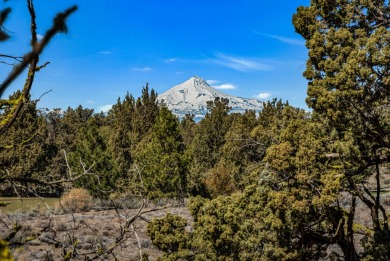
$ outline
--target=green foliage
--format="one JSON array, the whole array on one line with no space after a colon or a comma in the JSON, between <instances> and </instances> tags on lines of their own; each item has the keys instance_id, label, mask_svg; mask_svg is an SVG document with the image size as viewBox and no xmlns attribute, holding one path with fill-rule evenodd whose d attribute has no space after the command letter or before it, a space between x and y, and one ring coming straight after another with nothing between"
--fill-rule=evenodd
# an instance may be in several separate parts
<instances>
[{"instance_id":1,"label":"green foliage","mask_svg":"<svg viewBox=\"0 0 390 261\"><path fill-rule=\"evenodd\" d=\"M183 138L183 142L185 146L189 146L192 142L196 132L196 124L194 120L194 115L186 114L184 118L181 120L179 128L180 128L180 132Z\"/></svg>"},{"instance_id":2,"label":"green foliage","mask_svg":"<svg viewBox=\"0 0 390 261\"><path fill-rule=\"evenodd\" d=\"M229 100L217 98L213 101L208 102L208 108L210 112L206 114L205 118L201 120L196 131L196 133L189 150L191 162L189 177L189 185L190 191L194 194L200 194L207 195L204 182L206 172L218 162L220 158L221 148L225 142L225 135L228 130L229 125L228 118L228 112L230 109L228 105Z\"/></svg>"},{"instance_id":3,"label":"green foliage","mask_svg":"<svg viewBox=\"0 0 390 261\"><path fill-rule=\"evenodd\" d=\"M362 241L364 249L365 250L362 256L362 261L382 261L389 260L390 258L390 235L388 231L377 231L379 232L375 232L373 236L369 235L365 237Z\"/></svg>"},{"instance_id":4,"label":"green foliage","mask_svg":"<svg viewBox=\"0 0 390 261\"><path fill-rule=\"evenodd\" d=\"M259 121L259 125L274 121L278 123L272 134L255 136L261 141L261 136L269 144L262 159L263 163L258 165L253 174L255 182L248 182L243 191L231 194L233 190L229 191L231 179L234 168L225 161L229 157L223 158L210 170L208 186L214 196L228 194L230 196L220 196L210 200L199 197L191 199L189 207L194 223L187 250L192 252L195 260L318 260L324 257L326 248L335 241L334 235L345 229L338 229L339 222L343 222L343 209L337 207L336 203L341 186L340 179L333 170L327 170L325 163L326 146L329 142L329 127L311 119L301 110L286 105L275 114L270 112L270 119L266 118L263 123ZM235 162L230 158L230 164ZM269 105L274 108L275 103Z\"/></svg>"},{"instance_id":5,"label":"green foliage","mask_svg":"<svg viewBox=\"0 0 390 261\"><path fill-rule=\"evenodd\" d=\"M258 123L256 119L255 111L248 111L242 115L240 114L236 114L230 115L230 121L229 128L225 135L225 142L221 149L221 157L228 161L233 163L238 166L244 166L251 162L259 160L258 151L258 145L254 139L250 136L251 132Z\"/></svg>"},{"instance_id":6,"label":"green foliage","mask_svg":"<svg viewBox=\"0 0 390 261\"><path fill-rule=\"evenodd\" d=\"M66 111L63 111L59 108L51 110L43 115L46 121L48 137L50 142L50 151L47 151L51 157L51 159L45 170L41 174L49 178L50 181L63 179L68 177L67 173L68 169L66 164L64 152L69 153L75 152L77 144L79 141L79 131L84 128L93 117L93 110L91 109L84 108L80 105L75 109L68 107ZM79 163L80 159L77 160Z\"/></svg>"},{"instance_id":7,"label":"green foliage","mask_svg":"<svg viewBox=\"0 0 390 261\"><path fill-rule=\"evenodd\" d=\"M0 116L0 126L9 121L16 104L25 103L15 122L5 133L7 139L1 140L1 175L24 178L63 177L67 171L61 151L68 150L71 169L79 174L94 163L91 174L78 179L76 185L88 188L95 196L104 197L103 191L140 192L149 198L172 197L183 199L188 193L205 196L210 199L196 197L191 199L188 207L194 220L192 232L185 231L186 221L178 216L168 215L149 224L148 233L157 247L164 252L164 260L319 260L327 258L328 247L336 244L342 250L344 260L389 260L389 234L387 212L381 205L380 165L390 161L390 44L389 1L322 1L311 1L310 7L300 7L293 18L296 31L304 37L309 51L305 76L309 82L307 103L313 110L312 115L275 99L267 102L256 120L255 112L249 111L243 115L229 114L229 100L216 98L208 103L209 114L197 125L189 114L180 122L168 109L157 102L157 94L146 85L138 99L129 94L115 104L107 117L103 114L93 115L93 110L78 108L65 111L54 110L43 116L37 111L34 103L26 103L20 92L0 104L0 108L10 108ZM357 204L364 205L371 218L368 227L355 223ZM374 171L377 182L374 193L364 186ZM365 234L359 243L355 236L357 228ZM349 204L342 204L340 198L345 195ZM361 244L363 250L358 254L355 244ZM7 247L0 250L7 254Z\"/></svg>"},{"instance_id":8,"label":"green foliage","mask_svg":"<svg viewBox=\"0 0 390 261\"><path fill-rule=\"evenodd\" d=\"M76 186L85 188L89 190L94 197L107 197L112 190L115 189L115 182L117 174L113 161L107 149L107 145L94 121L91 121L88 125L84 127L79 131L75 151L69 154L69 163L74 174L79 175L91 167L89 174L85 175L74 182Z\"/></svg>"},{"instance_id":9,"label":"green foliage","mask_svg":"<svg viewBox=\"0 0 390 261\"><path fill-rule=\"evenodd\" d=\"M128 171L133 163L133 159L132 152L134 145L133 125L132 122L134 116L135 106L135 101L133 96L127 93L125 97L122 102L119 98L116 104L112 106L112 108L109 112L110 123L108 127L110 132L109 137L109 145L112 155L115 160L116 165L120 174L123 179L127 178Z\"/></svg>"},{"instance_id":10,"label":"green foliage","mask_svg":"<svg viewBox=\"0 0 390 261\"><path fill-rule=\"evenodd\" d=\"M225 143L221 149L220 165L222 160L225 166L229 168L235 185L237 188L242 190L247 184L251 183L250 178L251 171L250 170L251 166L261 161L261 151L264 150L262 145L256 140L251 137L251 132L258 123L256 117L255 111L248 111L242 115L238 114L230 115L230 124L229 129L225 135Z\"/></svg>"},{"instance_id":11,"label":"green foliage","mask_svg":"<svg viewBox=\"0 0 390 261\"><path fill-rule=\"evenodd\" d=\"M300 7L294 16L293 21L296 31L306 39L306 44L309 50L309 57L304 75L309 81L307 102L310 107L314 109L316 114L327 120L329 125L335 128L338 133L338 139L341 141L353 139L352 145L355 152L345 156L349 159L355 170L373 165L376 157L385 150L384 157L388 162L390 158L388 149L390 145L390 130L384 116L388 113L390 90L389 72L390 48L388 41L390 37L390 24L384 14L388 13L388 3L383 1L337 1L330 3L323 1L311 3L310 7Z\"/></svg>"},{"instance_id":12,"label":"green foliage","mask_svg":"<svg viewBox=\"0 0 390 261\"><path fill-rule=\"evenodd\" d=\"M76 109L68 108L64 113L61 120L60 129L60 137L57 138L57 140L60 144L60 147L63 148L65 147L70 152L75 150L77 142L77 137L79 130L87 124L88 120L92 118L93 114L93 109L83 108L80 104Z\"/></svg>"},{"instance_id":13,"label":"green foliage","mask_svg":"<svg viewBox=\"0 0 390 261\"><path fill-rule=\"evenodd\" d=\"M186 164L184 156L184 148L179 130L179 120L165 107L161 107L150 135L139 145L139 150L136 156L136 162L142 171L141 182L149 198L163 197L170 197L183 198L186 192L187 181L186 172Z\"/></svg>"},{"instance_id":14,"label":"green foliage","mask_svg":"<svg viewBox=\"0 0 390 261\"><path fill-rule=\"evenodd\" d=\"M142 90L142 95L136 100L131 94L127 93L125 97L122 101L118 98L117 102L108 113L108 126L105 126L108 139L109 148L119 173L119 178L117 181L117 185L121 190L123 192L133 185L132 173L134 174L131 170L135 160L135 154L139 143L149 135L159 112L159 105L157 99L157 94L153 89L149 91L148 83Z\"/></svg>"},{"instance_id":15,"label":"green foliage","mask_svg":"<svg viewBox=\"0 0 390 261\"><path fill-rule=\"evenodd\" d=\"M191 233L187 250L194 254L193 260L314 260L318 259L320 255L316 249L307 247L301 243L305 240L299 237L307 234L299 234L299 228L294 228L290 222L291 214L287 211L287 207L279 210L279 208L283 203L281 202L278 206L274 206L266 201L271 200L275 203L276 198L272 195L266 195L272 191L268 188L262 188L254 186L246 187L245 192L235 194L225 197L221 197L211 200L206 200L199 197L191 199L189 206L191 214L194 218L194 229Z\"/></svg>"},{"instance_id":16,"label":"green foliage","mask_svg":"<svg viewBox=\"0 0 390 261\"><path fill-rule=\"evenodd\" d=\"M148 83L142 90L142 94L141 97L137 99L136 104L135 116L133 120L136 134L136 142L141 141L144 137L152 128L159 113L159 103L157 99L158 95L153 89L149 92Z\"/></svg>"},{"instance_id":17,"label":"green foliage","mask_svg":"<svg viewBox=\"0 0 390 261\"><path fill-rule=\"evenodd\" d=\"M359 198L371 215L373 233L365 239L366 252L364 255L367 260L375 260L380 252L386 260L387 253L380 250L384 248L381 237L387 237L389 232L387 215L380 202L380 196L381 186L379 165L390 161L390 133L388 117L388 109L390 102L390 83L389 79L390 59L390 25L388 15L389 5L388 1L312 1L310 7L300 7L294 16L293 21L296 31L306 39L306 45L309 50L309 56L304 76L309 80L307 102L310 107L314 109L315 117L332 127L332 139L328 147L331 152L336 152L339 157L331 161L331 165L344 179L346 191ZM357 255L354 250L353 241L354 232L349 224L348 230L349 238L344 238L351 250L347 251L342 247L346 259L357 260ZM376 180L375 195L363 187L374 171ZM353 212L348 220L353 220Z\"/></svg>"},{"instance_id":18,"label":"green foliage","mask_svg":"<svg viewBox=\"0 0 390 261\"><path fill-rule=\"evenodd\" d=\"M183 218L169 213L163 218L159 219L155 219L150 222L147 227L147 232L151 239L154 245L159 249L165 252L170 253L177 252L182 249L186 249L188 242L188 232L185 231L185 228L188 222Z\"/></svg>"},{"instance_id":19,"label":"green foliage","mask_svg":"<svg viewBox=\"0 0 390 261\"><path fill-rule=\"evenodd\" d=\"M51 157L50 152L51 146L50 142L47 138L47 130L46 123L44 119L36 108L36 103L33 101L28 102L30 103L25 104L12 126L6 130L4 134L7 138L0 141L0 160L1 164L0 171L0 176L4 178L21 179L36 178L41 179L40 174L46 167ZM9 97L12 99L20 95L20 92L17 92Z\"/></svg>"},{"instance_id":20,"label":"green foliage","mask_svg":"<svg viewBox=\"0 0 390 261\"><path fill-rule=\"evenodd\" d=\"M266 148L275 143L275 139L279 136L281 131L285 126L285 122L286 117L283 116L283 111L288 105L288 103L284 103L280 100L274 99L272 101L268 101L265 103L263 103L263 108L259 115L258 124L253 130L251 135L256 141L260 143L263 149L260 153L264 156Z\"/></svg>"}]
</instances>

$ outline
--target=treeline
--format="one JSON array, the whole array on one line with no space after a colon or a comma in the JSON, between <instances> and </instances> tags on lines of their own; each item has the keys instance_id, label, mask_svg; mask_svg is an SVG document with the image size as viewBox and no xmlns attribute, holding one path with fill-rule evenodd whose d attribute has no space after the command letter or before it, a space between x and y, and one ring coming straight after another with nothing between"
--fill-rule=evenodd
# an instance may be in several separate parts
<instances>
[{"instance_id":1,"label":"treeline","mask_svg":"<svg viewBox=\"0 0 390 261\"><path fill-rule=\"evenodd\" d=\"M195 123L192 115L188 115L180 121L165 106L157 101L157 93L146 86L142 91L142 96L136 99L128 92L123 99L119 98L108 114L96 113L91 109L81 107L49 110L37 108L36 102L31 101L25 106L12 127L8 129L0 145L2 149L0 156L2 167L7 173L6 180L22 182L29 188L18 191L22 194L32 190L42 195L52 193L59 195L65 190L70 188L60 183L48 187L48 183L66 179L70 176L81 176L73 182L73 186L86 188L96 197L107 197L113 193L131 193L152 199L166 197L182 200L191 196L201 195L208 198L240 191L250 182L252 173L263 157L267 144L259 144L258 139L260 126L271 110L280 110L287 105L275 100L267 103L259 118L254 111L249 111L244 114L229 114L229 100L217 99L208 103L209 113L199 123ZM15 193L12 182L3 183L3 195ZM10 101L21 94L15 92Z\"/></svg>"}]
</instances>

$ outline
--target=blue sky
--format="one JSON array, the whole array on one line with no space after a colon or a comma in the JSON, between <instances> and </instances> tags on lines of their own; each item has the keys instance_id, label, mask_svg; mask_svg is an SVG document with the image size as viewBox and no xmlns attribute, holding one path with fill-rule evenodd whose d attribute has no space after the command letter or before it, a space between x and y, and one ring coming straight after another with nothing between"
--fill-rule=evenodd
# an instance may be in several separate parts
<instances>
[{"instance_id":1,"label":"blue sky","mask_svg":"<svg viewBox=\"0 0 390 261\"><path fill-rule=\"evenodd\" d=\"M118 97L124 97L127 91L138 97L142 88L148 82L150 87L161 93L195 75L200 76L225 93L248 98L256 97L260 99L281 98L298 107L307 108L305 102L307 82L302 76L307 56L307 50L300 35L296 34L291 21L292 15L300 5L308 5L310 0L284 1L233 0L215 1L205 0L169 1L145 0L141 1L125 0L108 1L97 0L74 2L80 9L68 19L69 34L57 35L41 57L41 62L50 61L50 65L38 73L32 92L34 98L38 98L42 93L52 90L41 99L39 107L58 108L76 107L80 105L98 110L103 107L115 103ZM25 0L12 0L1 5L10 6L13 10L5 25L7 29L13 32L11 40L1 44L0 54L21 55L29 49L29 18ZM50 25L55 14L71 5L72 1L52 1L36 0L35 4L38 22L38 33L43 34ZM0 77L4 79L12 67L0 64ZM9 87L8 95L23 85L22 78Z\"/></svg>"}]
</instances>

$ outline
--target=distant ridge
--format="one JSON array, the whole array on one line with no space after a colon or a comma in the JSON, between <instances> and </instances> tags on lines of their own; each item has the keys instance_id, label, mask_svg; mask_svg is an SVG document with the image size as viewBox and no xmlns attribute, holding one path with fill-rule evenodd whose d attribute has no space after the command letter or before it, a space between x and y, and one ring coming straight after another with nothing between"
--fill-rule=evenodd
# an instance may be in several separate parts
<instances>
[{"instance_id":1,"label":"distant ridge","mask_svg":"<svg viewBox=\"0 0 390 261\"><path fill-rule=\"evenodd\" d=\"M157 97L159 101L163 101L172 112L180 118L183 118L187 114L194 114L197 119L203 118L208 111L207 108L207 101L213 100L217 97L229 99L229 106L232 108L231 113L243 113L247 110L253 110L260 111L262 108L262 102L254 99L243 98L225 94L213 88L203 79L197 76L194 76L186 81L172 88Z\"/></svg>"}]
</instances>

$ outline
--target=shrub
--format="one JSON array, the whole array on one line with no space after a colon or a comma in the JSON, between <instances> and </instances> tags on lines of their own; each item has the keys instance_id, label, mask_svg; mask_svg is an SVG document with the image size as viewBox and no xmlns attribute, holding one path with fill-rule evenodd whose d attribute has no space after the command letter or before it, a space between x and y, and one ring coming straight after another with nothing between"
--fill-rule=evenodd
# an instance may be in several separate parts
<instances>
[{"instance_id":1,"label":"shrub","mask_svg":"<svg viewBox=\"0 0 390 261\"><path fill-rule=\"evenodd\" d=\"M231 166L227 166L224 162L221 161L213 168L207 173L205 181L206 186L210 193L215 197L221 195L229 195L237 190L234 178L233 168Z\"/></svg>"},{"instance_id":2,"label":"shrub","mask_svg":"<svg viewBox=\"0 0 390 261\"><path fill-rule=\"evenodd\" d=\"M60 200L60 206L58 207L61 207L63 211L68 212L76 212L89 211L93 205L93 198L88 191L88 190L81 188L73 188L68 192L63 195Z\"/></svg>"},{"instance_id":3,"label":"shrub","mask_svg":"<svg viewBox=\"0 0 390 261\"><path fill-rule=\"evenodd\" d=\"M149 223L147 227L147 233L151 238L154 245L159 249L163 251L168 253L177 252L182 249L186 248L188 241L188 234L184 231L187 224L187 220L182 217L168 213L165 217L160 219L156 219Z\"/></svg>"}]
</instances>

